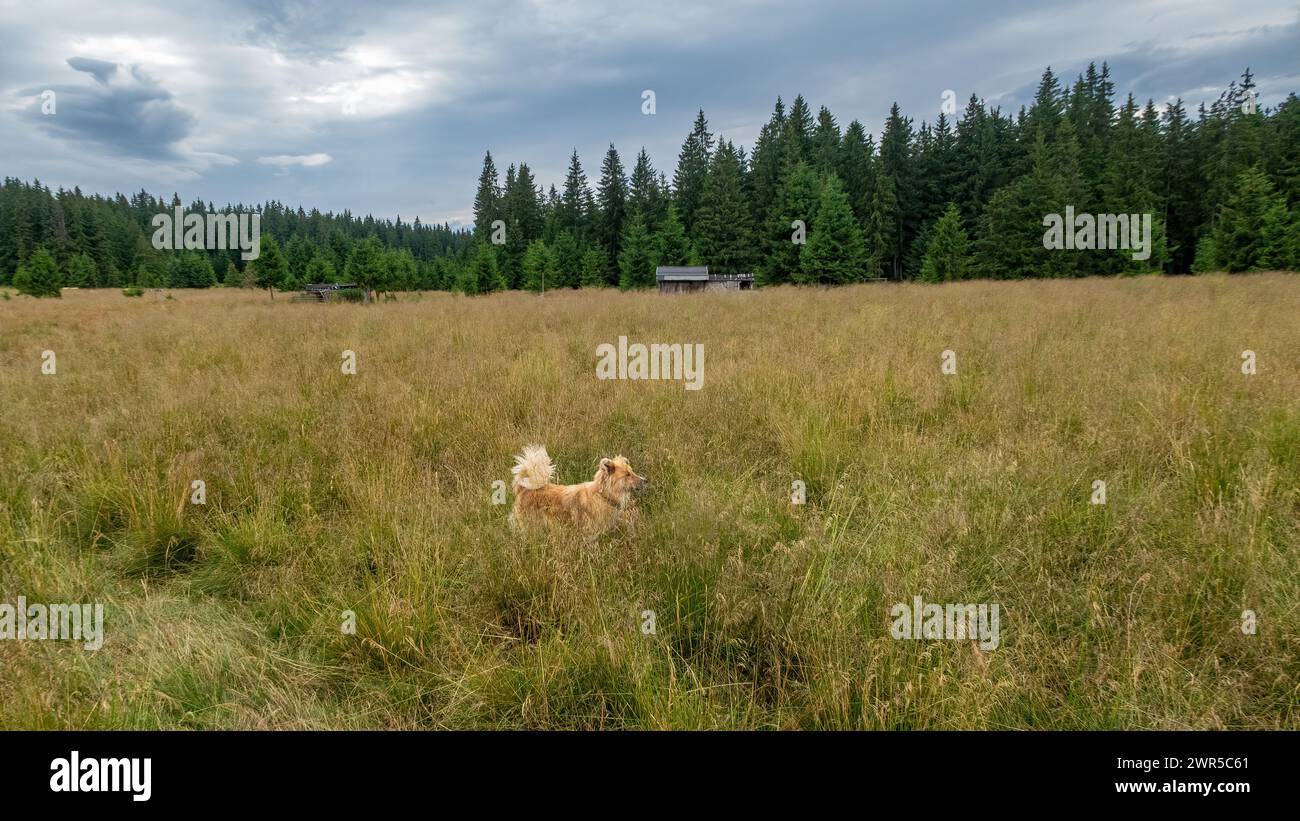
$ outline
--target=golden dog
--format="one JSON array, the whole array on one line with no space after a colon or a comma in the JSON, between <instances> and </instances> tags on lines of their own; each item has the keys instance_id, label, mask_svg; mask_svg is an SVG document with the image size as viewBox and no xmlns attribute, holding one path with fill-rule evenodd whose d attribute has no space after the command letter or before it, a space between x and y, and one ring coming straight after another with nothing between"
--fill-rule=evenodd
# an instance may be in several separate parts
<instances>
[{"instance_id":1,"label":"golden dog","mask_svg":"<svg viewBox=\"0 0 1300 821\"><path fill-rule=\"evenodd\" d=\"M527 446L512 468L512 488L516 495L511 520L514 525L524 527L536 524L571 525L589 536L596 536L620 524L629 525L633 514L632 494L647 486L647 480L635 473L625 457L603 458L591 482L572 485L551 484L555 469L543 445Z\"/></svg>"}]
</instances>

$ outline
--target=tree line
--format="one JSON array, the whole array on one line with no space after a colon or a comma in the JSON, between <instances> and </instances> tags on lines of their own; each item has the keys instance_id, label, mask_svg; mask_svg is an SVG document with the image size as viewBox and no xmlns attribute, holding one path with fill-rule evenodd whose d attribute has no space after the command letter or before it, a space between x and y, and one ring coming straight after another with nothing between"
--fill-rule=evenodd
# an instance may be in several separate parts
<instances>
[{"instance_id":1,"label":"tree line","mask_svg":"<svg viewBox=\"0 0 1300 821\"><path fill-rule=\"evenodd\" d=\"M244 261L239 249L170 251L154 249L151 239L157 229L150 223L158 213L172 214L182 203L177 194L168 200L141 191L131 196L85 195L79 188L51 190L36 180L30 183L7 177L0 186L0 285L24 286L34 281L38 290L62 287L152 287L197 288L217 285L295 289L308 282L363 281L376 291L453 288L456 278L448 265L473 244L470 232L439 225L355 216L348 211L339 214L293 209L275 201L253 206L228 204L220 209L198 200L185 207L186 214L260 213L260 254L256 260Z\"/></svg>"},{"instance_id":2,"label":"tree line","mask_svg":"<svg viewBox=\"0 0 1300 821\"><path fill-rule=\"evenodd\" d=\"M1151 99L1140 107L1132 94L1117 106L1108 65L1091 65L1067 86L1048 67L1030 104L1011 115L973 95L955 122L945 112L917 126L893 104L878 142L856 119L843 128L825 106L815 114L801 95L788 108L779 97L750 154L712 133L701 110L681 148L671 183L641 149L628 176L615 145L607 149L593 190L575 150L561 189L537 187L527 163L508 166L502 183L491 152L485 156L474 205L475 264L465 277L464 289L537 288L542 278L553 286L619 285L625 289L652 285L655 265L706 265L719 272L755 272L760 283L843 283L867 280L1057 277L1152 272L1178 273L1300 268L1300 102L1294 93L1274 109L1259 105L1249 69L1211 104L1190 115L1181 98L1159 110ZM1151 255L1138 261L1128 249L1059 252L1044 248L1044 216L1064 213L1067 205L1080 214L1152 214Z\"/></svg>"},{"instance_id":3,"label":"tree line","mask_svg":"<svg viewBox=\"0 0 1300 821\"><path fill-rule=\"evenodd\" d=\"M959 118L944 113L917 126L893 104L878 141L855 119L844 128L824 105L815 114L801 95L788 108L780 97L750 152L712 133L701 110L681 148L670 182L641 148L629 174L614 144L605 153L593 188L575 149L560 189L539 185L527 163L510 164L502 179L490 150L485 156L473 206L473 230L289 209L276 201L261 205L263 242L260 258L244 265L235 251L158 252L149 243L151 216L179 205L145 193L107 198L6 179L0 190L0 284L37 281L82 286L202 287L217 284L293 289L305 282L356 281L368 290L453 289L472 294L520 288L654 285L655 266L701 264L721 272L754 272L761 284L804 283L833 284L875 279L1013 278L1300 268L1300 101L1293 92L1276 108L1259 105L1249 69L1214 101L1190 114L1181 98L1159 110L1151 99L1140 107L1132 94L1117 105L1109 67L1092 65L1068 85L1047 68L1031 103L1012 114L972 94ZM1063 213L1068 205L1081 214L1152 214L1151 255L1137 261L1129 251L1048 251L1043 242L1044 216ZM189 205L189 212L213 211L201 201Z\"/></svg>"}]
</instances>

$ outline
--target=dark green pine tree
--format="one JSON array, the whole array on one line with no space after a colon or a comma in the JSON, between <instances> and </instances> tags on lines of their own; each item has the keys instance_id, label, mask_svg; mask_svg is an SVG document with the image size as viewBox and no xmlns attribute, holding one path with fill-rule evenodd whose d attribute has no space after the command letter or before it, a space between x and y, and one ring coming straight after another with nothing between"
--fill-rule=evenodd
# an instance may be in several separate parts
<instances>
[{"instance_id":1,"label":"dark green pine tree","mask_svg":"<svg viewBox=\"0 0 1300 821\"><path fill-rule=\"evenodd\" d=\"M521 163L517 171L514 190L507 192L505 204L511 225L518 230L523 240L529 243L542 237L545 219L541 191L531 170L527 163Z\"/></svg>"},{"instance_id":2,"label":"dark green pine tree","mask_svg":"<svg viewBox=\"0 0 1300 821\"><path fill-rule=\"evenodd\" d=\"M1269 120L1268 149L1264 167L1288 206L1293 209L1300 207L1300 98L1292 91Z\"/></svg>"},{"instance_id":3,"label":"dark green pine tree","mask_svg":"<svg viewBox=\"0 0 1300 821\"><path fill-rule=\"evenodd\" d=\"M1080 254L1100 254L1100 252L1045 247L1046 217L1053 214L1064 218L1066 206L1083 201L1086 196L1085 187L1078 171L1078 148L1069 121L1063 123L1057 144L1049 148L1044 138L1040 136L1031 155L1033 159L1030 173L998 191L986 207L981 232L977 242L978 263L984 275L994 278L1057 277L1077 276L1080 272ZM1074 232L1073 226L1065 226L1064 231Z\"/></svg>"},{"instance_id":4,"label":"dark green pine tree","mask_svg":"<svg viewBox=\"0 0 1300 821\"><path fill-rule=\"evenodd\" d=\"M1034 145L1040 138L1049 145L1055 141L1060 124L1064 119L1065 101L1059 81L1049 66L1045 70L1042 76L1032 104L1027 111L1021 132L1021 139L1029 145Z\"/></svg>"},{"instance_id":5,"label":"dark green pine tree","mask_svg":"<svg viewBox=\"0 0 1300 821\"><path fill-rule=\"evenodd\" d=\"M1058 128L1055 144L1050 148L1047 182L1051 190L1038 217L1038 227L1042 228L1043 214L1064 212L1067 205L1074 205L1076 213L1087 209L1079 204L1088 202L1089 189L1080 172L1080 148L1071 123L1063 119ZM1067 251L1049 253L1041 276L1054 277L1076 277L1085 275L1094 270L1098 260L1107 256L1103 251ZM1132 262L1132 251L1121 251L1126 261ZM1040 234L1039 247L1043 245Z\"/></svg>"},{"instance_id":6,"label":"dark green pine tree","mask_svg":"<svg viewBox=\"0 0 1300 821\"><path fill-rule=\"evenodd\" d=\"M1198 240L1213 233L1221 203L1213 199L1211 192L1211 173L1217 163L1226 124L1220 99L1210 110L1203 101L1198 105L1195 119L1189 118L1188 161L1198 172L1184 182L1191 203L1189 212L1194 234Z\"/></svg>"},{"instance_id":7,"label":"dark green pine tree","mask_svg":"<svg viewBox=\"0 0 1300 821\"><path fill-rule=\"evenodd\" d=\"M168 267L169 286L173 288L207 288L215 284L215 276L210 264L205 256L195 251L176 252L169 258ZM263 244L263 254L267 247Z\"/></svg>"},{"instance_id":8,"label":"dark green pine tree","mask_svg":"<svg viewBox=\"0 0 1300 821\"><path fill-rule=\"evenodd\" d=\"M1256 270L1266 268L1274 251L1267 243L1264 229L1269 220L1269 213L1282 202L1269 180L1259 166L1252 166L1239 175L1235 186L1222 207L1215 236L1216 260L1228 273Z\"/></svg>"},{"instance_id":9,"label":"dark green pine tree","mask_svg":"<svg viewBox=\"0 0 1300 821\"><path fill-rule=\"evenodd\" d=\"M962 223L961 214L955 203L950 202L933 228L920 270L919 279L928 282L938 282L965 279L972 274L970 247L970 242Z\"/></svg>"},{"instance_id":10,"label":"dark green pine tree","mask_svg":"<svg viewBox=\"0 0 1300 821\"><path fill-rule=\"evenodd\" d=\"M324 248L329 255L336 272L343 272L351 250L352 243L339 229L331 230L326 239Z\"/></svg>"},{"instance_id":11,"label":"dark green pine tree","mask_svg":"<svg viewBox=\"0 0 1300 821\"><path fill-rule=\"evenodd\" d=\"M876 174L870 213L865 230L867 254L866 268L868 276L872 278L881 277L888 278L894 275L894 257L898 241L898 205L892 177Z\"/></svg>"},{"instance_id":12,"label":"dark green pine tree","mask_svg":"<svg viewBox=\"0 0 1300 821\"><path fill-rule=\"evenodd\" d=\"M66 282L69 287L87 288L92 286L96 272L94 263L88 254L81 252L70 257L65 267L67 272Z\"/></svg>"},{"instance_id":13,"label":"dark green pine tree","mask_svg":"<svg viewBox=\"0 0 1300 821\"><path fill-rule=\"evenodd\" d=\"M903 278L910 279L917 277L923 256L929 241L929 230L939 213L944 192L940 187L937 171L938 160L933 132L928 123L923 121L915 136L912 152L912 172L914 176L912 187L914 201L913 206L916 223L915 230L911 235L903 258L902 273Z\"/></svg>"},{"instance_id":14,"label":"dark green pine tree","mask_svg":"<svg viewBox=\"0 0 1300 821\"><path fill-rule=\"evenodd\" d=\"M1187 119L1183 102L1180 98L1167 106L1163 115L1163 146L1159 162L1161 195L1164 206L1163 220L1171 256L1169 270L1174 273L1184 273L1190 270L1193 262L1196 243L1196 228L1201 223L1200 206L1193 181L1196 177L1193 152L1193 128Z\"/></svg>"},{"instance_id":15,"label":"dark green pine tree","mask_svg":"<svg viewBox=\"0 0 1300 821\"><path fill-rule=\"evenodd\" d=\"M1194 259L1190 269L1191 274L1199 274L1217 272L1223 270L1218 260L1218 252L1213 233L1208 233L1201 236L1196 245Z\"/></svg>"},{"instance_id":16,"label":"dark green pine tree","mask_svg":"<svg viewBox=\"0 0 1300 821\"><path fill-rule=\"evenodd\" d=\"M629 218L640 217L648 232L655 233L666 214L668 202L660 185L658 176L643 146L639 153L631 175L627 201L627 213Z\"/></svg>"},{"instance_id":17,"label":"dark green pine tree","mask_svg":"<svg viewBox=\"0 0 1300 821\"><path fill-rule=\"evenodd\" d=\"M517 288L521 277L522 257L528 246L513 219L510 206L511 201L517 194L516 168L513 163L507 167L500 205L500 216L505 226L504 243L497 244L496 258L502 278L506 283L508 288Z\"/></svg>"},{"instance_id":18,"label":"dark green pine tree","mask_svg":"<svg viewBox=\"0 0 1300 821\"><path fill-rule=\"evenodd\" d=\"M1264 249L1260 257L1260 267L1271 270L1284 270L1293 271L1300 270L1300 208L1288 211L1284 198L1279 194L1273 198L1273 203L1265 215L1261 230L1261 240Z\"/></svg>"},{"instance_id":19,"label":"dark green pine tree","mask_svg":"<svg viewBox=\"0 0 1300 821\"><path fill-rule=\"evenodd\" d=\"M1104 140L1113 122L1115 109L1113 100L1115 90L1108 63L1103 61L1100 74L1096 76L1095 82L1090 82L1089 87L1092 97L1089 134L1093 140ZM1090 70L1090 81L1093 75Z\"/></svg>"},{"instance_id":20,"label":"dark green pine tree","mask_svg":"<svg viewBox=\"0 0 1300 821\"><path fill-rule=\"evenodd\" d=\"M1032 220L1042 218L1034 213L1034 209L1017 199L1017 185L1000 188L992 197L982 213L980 231L976 241L977 269L982 276L997 279L1014 279L1039 276L1037 265L1041 258L1041 232L1036 226L1041 224ZM1040 243L1036 248L1035 241Z\"/></svg>"},{"instance_id":21,"label":"dark green pine tree","mask_svg":"<svg viewBox=\"0 0 1300 821\"><path fill-rule=\"evenodd\" d=\"M481 241L487 241L491 234L491 223L502 217L500 200L501 194L496 167L489 150L485 155L473 206L475 238Z\"/></svg>"},{"instance_id":22,"label":"dark green pine tree","mask_svg":"<svg viewBox=\"0 0 1300 821\"><path fill-rule=\"evenodd\" d=\"M713 155L713 137L709 131L704 112L700 110L690 133L684 143L680 152L673 185L678 214L689 235L693 235L697 210L700 206L709 172L710 163Z\"/></svg>"},{"instance_id":23,"label":"dark green pine tree","mask_svg":"<svg viewBox=\"0 0 1300 821\"><path fill-rule=\"evenodd\" d=\"M575 149L572 153L563 191L559 205L559 228L572 234L581 246L591 237L590 224L595 207L592 194L588 185L587 179Z\"/></svg>"},{"instance_id":24,"label":"dark green pine tree","mask_svg":"<svg viewBox=\"0 0 1300 821\"><path fill-rule=\"evenodd\" d=\"M543 227L542 239L552 246L561 229L559 223L560 198L556 187L552 183L546 196L542 201Z\"/></svg>"},{"instance_id":25,"label":"dark green pine tree","mask_svg":"<svg viewBox=\"0 0 1300 821\"><path fill-rule=\"evenodd\" d=\"M1004 130L1000 116L996 111L989 112L984 102L972 94L956 130L955 161L957 181L954 198L961 210L968 230L976 226L986 205L994 192L1009 181L1008 162L1002 151L1003 143L1001 135Z\"/></svg>"},{"instance_id":26,"label":"dark green pine tree","mask_svg":"<svg viewBox=\"0 0 1300 821\"><path fill-rule=\"evenodd\" d=\"M443 291L456 291L459 275L459 269L455 258L448 256L440 256L433 259L428 270L427 289Z\"/></svg>"},{"instance_id":27,"label":"dark green pine tree","mask_svg":"<svg viewBox=\"0 0 1300 821\"><path fill-rule=\"evenodd\" d=\"M148 239L141 233L137 237L134 259L135 284L145 287L154 287L159 288L166 287L168 279L165 259L161 254L170 252L161 252L154 249ZM99 277L97 268L93 287L106 287L109 283L102 281Z\"/></svg>"},{"instance_id":28,"label":"dark green pine tree","mask_svg":"<svg viewBox=\"0 0 1300 821\"><path fill-rule=\"evenodd\" d=\"M771 211L775 205L780 187L783 167L781 151L781 135L786 116L782 100L778 96L771 118L764 124L756 141L750 160L750 171L749 175L751 211L755 225L766 225L771 218Z\"/></svg>"},{"instance_id":29,"label":"dark green pine tree","mask_svg":"<svg viewBox=\"0 0 1300 821\"><path fill-rule=\"evenodd\" d=\"M496 247L489 243L479 243L462 272L460 279L460 290L469 295L485 294L505 290L507 286L498 264Z\"/></svg>"},{"instance_id":30,"label":"dark green pine tree","mask_svg":"<svg viewBox=\"0 0 1300 821\"><path fill-rule=\"evenodd\" d=\"M940 112L934 130L934 157L933 170L937 174L941 190L952 192L959 186L961 174L957 161L956 134L945 113Z\"/></svg>"},{"instance_id":31,"label":"dark green pine tree","mask_svg":"<svg viewBox=\"0 0 1300 821\"><path fill-rule=\"evenodd\" d=\"M806 240L813 229L814 216L822 193L822 186L811 166L801 160L786 175L765 230L764 260L759 267L758 277L761 284L770 285L796 281L801 268L800 258L804 245L797 240ZM798 234L795 221L802 221L804 230Z\"/></svg>"},{"instance_id":32,"label":"dark green pine tree","mask_svg":"<svg viewBox=\"0 0 1300 821\"><path fill-rule=\"evenodd\" d=\"M797 95L785 120L780 141L780 152L784 168L791 168L800 161L806 161L811 165L814 159L812 155L812 135L815 126L809 106L801 95Z\"/></svg>"},{"instance_id":33,"label":"dark green pine tree","mask_svg":"<svg viewBox=\"0 0 1300 821\"><path fill-rule=\"evenodd\" d=\"M132 280L133 284L143 288L166 288L169 282L166 270L160 272L150 269L143 261L138 267ZM251 274L253 270L251 266L248 270Z\"/></svg>"},{"instance_id":34,"label":"dark green pine tree","mask_svg":"<svg viewBox=\"0 0 1300 821\"><path fill-rule=\"evenodd\" d=\"M531 242L541 237L543 232L543 217L539 193L533 176L527 164L521 163L517 170L513 165L508 169L501 205L506 227L505 244L499 247L497 257L502 277L510 288L521 287L523 258Z\"/></svg>"},{"instance_id":35,"label":"dark green pine tree","mask_svg":"<svg viewBox=\"0 0 1300 821\"><path fill-rule=\"evenodd\" d=\"M812 227L800 256L800 270L793 278L798 283L843 284L864 279L866 251L861 231L857 224L849 201L837 176L829 173L824 179Z\"/></svg>"},{"instance_id":36,"label":"dark green pine tree","mask_svg":"<svg viewBox=\"0 0 1300 821\"><path fill-rule=\"evenodd\" d=\"M307 266L305 278L306 283L330 283L337 282L337 273L331 260L327 255L318 253L311 260ZM226 274L226 283L232 283L238 276L234 269L233 262L230 262Z\"/></svg>"},{"instance_id":37,"label":"dark green pine tree","mask_svg":"<svg viewBox=\"0 0 1300 821\"><path fill-rule=\"evenodd\" d=\"M887 264L890 279L901 279L903 256L919 227L920 219L912 154L913 132L911 119L902 116L898 104L893 103L881 139L877 180L890 179L896 209L894 213L896 224L886 237L890 245L877 251Z\"/></svg>"},{"instance_id":38,"label":"dark green pine tree","mask_svg":"<svg viewBox=\"0 0 1300 821\"><path fill-rule=\"evenodd\" d=\"M721 273L746 272L754 256L754 239L751 226L749 206L744 197L743 161L732 143L725 140L720 143L711 163L694 227L694 242L698 253L704 264Z\"/></svg>"},{"instance_id":39,"label":"dark green pine tree","mask_svg":"<svg viewBox=\"0 0 1300 821\"><path fill-rule=\"evenodd\" d=\"M20 262L20 243L18 231L18 219L16 203L17 196L14 192L16 187L15 182L7 177L0 189L0 285L9 284Z\"/></svg>"},{"instance_id":40,"label":"dark green pine tree","mask_svg":"<svg viewBox=\"0 0 1300 821\"><path fill-rule=\"evenodd\" d=\"M44 247L37 247L24 265L20 266L13 278L13 285L20 293L39 298L44 297L61 297L61 289L63 285L62 275L54 258Z\"/></svg>"},{"instance_id":41,"label":"dark green pine tree","mask_svg":"<svg viewBox=\"0 0 1300 821\"><path fill-rule=\"evenodd\" d=\"M1089 68L1089 81L1085 82L1083 74L1078 75L1074 84L1067 96L1064 108L1064 116L1070 120L1073 126L1082 146L1085 142L1089 127L1089 119L1091 104L1090 82L1095 85L1095 63L1090 63Z\"/></svg>"},{"instance_id":42,"label":"dark green pine tree","mask_svg":"<svg viewBox=\"0 0 1300 821\"><path fill-rule=\"evenodd\" d=\"M615 146L611 143L602 163L601 174L597 189L598 216L597 221L597 239L611 265L606 277L607 284L615 284L618 280L618 271L615 262L620 259L621 245L627 214L628 183L624 173L624 168Z\"/></svg>"},{"instance_id":43,"label":"dark green pine tree","mask_svg":"<svg viewBox=\"0 0 1300 821\"><path fill-rule=\"evenodd\" d=\"M812 166L820 177L832 173L839 175L842 171L841 162L841 137L839 127L830 111L823 105L819 111L810 142Z\"/></svg>"},{"instance_id":44,"label":"dark green pine tree","mask_svg":"<svg viewBox=\"0 0 1300 821\"><path fill-rule=\"evenodd\" d=\"M417 290L419 283L419 266L408 249L388 248L383 256L384 268L384 275L379 290L383 292L396 292Z\"/></svg>"},{"instance_id":45,"label":"dark green pine tree","mask_svg":"<svg viewBox=\"0 0 1300 821\"><path fill-rule=\"evenodd\" d=\"M376 291L382 286L385 275L384 246L377 236L371 234L356 242L352 246L345 265L344 276L346 280L359 286L362 290L368 303L372 291ZM258 268L258 284L262 283L260 259L255 264Z\"/></svg>"},{"instance_id":46,"label":"dark green pine tree","mask_svg":"<svg viewBox=\"0 0 1300 821\"><path fill-rule=\"evenodd\" d=\"M314 253L314 248L311 242L299 234L295 233L284 247L284 252L289 272L289 277L286 283L286 287L295 288L306 282L305 277L307 267Z\"/></svg>"},{"instance_id":47,"label":"dark green pine tree","mask_svg":"<svg viewBox=\"0 0 1300 821\"><path fill-rule=\"evenodd\" d=\"M580 273L580 287L603 287L607 285L606 273L608 269L608 261L603 251L597 247L591 247L583 254Z\"/></svg>"},{"instance_id":48,"label":"dark green pine tree","mask_svg":"<svg viewBox=\"0 0 1300 821\"><path fill-rule=\"evenodd\" d=\"M655 239L648 232L639 214L629 221L621 247L619 261L620 276L618 285L624 290L649 287L655 285L655 271L658 255Z\"/></svg>"},{"instance_id":49,"label":"dark green pine tree","mask_svg":"<svg viewBox=\"0 0 1300 821\"><path fill-rule=\"evenodd\" d=\"M859 224L865 224L869 216L874 185L873 176L873 157L875 150L873 138L867 134L863 125L856 118L849 125L841 142L841 156L840 160L841 176L848 196Z\"/></svg>"},{"instance_id":50,"label":"dark green pine tree","mask_svg":"<svg viewBox=\"0 0 1300 821\"><path fill-rule=\"evenodd\" d=\"M89 252L96 263L98 274L98 284L103 287L117 287L122 284L120 270L112 255L106 227L106 220L100 219L89 212L90 226L88 230L83 225L83 230L89 245ZM175 204L180 204L177 197Z\"/></svg>"},{"instance_id":51,"label":"dark green pine tree","mask_svg":"<svg viewBox=\"0 0 1300 821\"><path fill-rule=\"evenodd\" d=\"M685 266L691 263L692 248L683 225L678 217L675 204L670 206L656 236L658 264L666 266Z\"/></svg>"},{"instance_id":52,"label":"dark green pine tree","mask_svg":"<svg viewBox=\"0 0 1300 821\"><path fill-rule=\"evenodd\" d=\"M1152 221L1152 257L1145 261L1136 261L1129 255L1122 270L1126 273L1138 273L1161 272L1168 269L1176 249L1169 244L1167 225L1168 207L1166 202L1168 182L1161 174L1161 167L1165 158L1165 138L1160 115L1152 99L1148 100L1141 113L1137 129L1137 150L1143 164L1141 180L1144 196L1137 199L1137 205L1129 212L1141 214L1150 213ZM1084 165L1081 157L1080 170L1084 174Z\"/></svg>"},{"instance_id":53,"label":"dark green pine tree","mask_svg":"<svg viewBox=\"0 0 1300 821\"><path fill-rule=\"evenodd\" d=\"M1133 97L1129 95L1125 105L1120 109L1108 143L1109 150L1103 174L1100 202L1076 203L1076 211L1118 214L1152 213L1153 224L1163 223L1163 210L1153 190L1159 169L1157 153L1160 147L1160 136L1143 132L1141 117ZM1109 253L1098 252L1082 257L1083 273L1096 274L1112 274L1131 268L1131 251L1118 248Z\"/></svg>"},{"instance_id":54,"label":"dark green pine tree","mask_svg":"<svg viewBox=\"0 0 1300 821\"><path fill-rule=\"evenodd\" d=\"M1080 172L1089 187L1090 203L1101 203L1104 199L1103 185L1106 167L1110 157L1110 136L1115 113L1113 98L1114 88L1109 76L1109 66L1104 63L1099 74L1095 63L1090 63L1085 76L1080 76L1076 82L1063 115L1070 121L1080 148Z\"/></svg>"},{"instance_id":55,"label":"dark green pine tree","mask_svg":"<svg viewBox=\"0 0 1300 821\"><path fill-rule=\"evenodd\" d=\"M1217 102L1214 109L1215 121L1213 127L1221 130L1212 161L1206 172L1208 188L1208 200L1216 206L1227 202L1237 185L1241 174L1256 165L1263 165L1265 158L1265 116L1262 106L1248 104L1255 100L1253 76L1248 67L1243 74L1241 84L1233 83Z\"/></svg>"},{"instance_id":56,"label":"dark green pine tree","mask_svg":"<svg viewBox=\"0 0 1300 821\"><path fill-rule=\"evenodd\" d=\"M267 289L273 300L275 290L285 287L289 277L289 271L288 264L278 243L273 235L264 235L261 240L260 253L257 259L251 263L255 269L257 287ZM377 238L374 243L379 244Z\"/></svg>"},{"instance_id":57,"label":"dark green pine tree","mask_svg":"<svg viewBox=\"0 0 1300 821\"><path fill-rule=\"evenodd\" d=\"M582 251L573 234L566 230L560 232L556 235L552 249L556 267L556 281L553 287L576 288L580 286L582 265Z\"/></svg>"},{"instance_id":58,"label":"dark green pine tree","mask_svg":"<svg viewBox=\"0 0 1300 821\"><path fill-rule=\"evenodd\" d=\"M531 242L524 256L522 265L523 273L521 287L527 290L538 292L556 288L558 284L555 257L542 239L536 239Z\"/></svg>"},{"instance_id":59,"label":"dark green pine tree","mask_svg":"<svg viewBox=\"0 0 1300 821\"><path fill-rule=\"evenodd\" d=\"M1153 100L1149 98L1142 112L1138 128L1138 149L1144 161L1143 178L1146 187L1156 199L1156 205L1163 210L1164 206L1161 183L1160 165L1163 158L1164 138L1160 115ZM1084 174L1084 167L1081 159L1080 172Z\"/></svg>"}]
</instances>

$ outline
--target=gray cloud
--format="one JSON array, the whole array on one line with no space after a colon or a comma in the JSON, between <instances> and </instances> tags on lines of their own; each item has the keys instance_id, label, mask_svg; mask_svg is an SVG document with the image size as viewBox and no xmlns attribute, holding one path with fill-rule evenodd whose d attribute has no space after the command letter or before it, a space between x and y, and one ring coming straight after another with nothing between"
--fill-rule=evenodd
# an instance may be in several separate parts
<instances>
[{"instance_id":1,"label":"gray cloud","mask_svg":"<svg viewBox=\"0 0 1300 821\"><path fill-rule=\"evenodd\" d=\"M57 138L99 147L114 155L153 160L174 160L183 156L177 145L193 132L195 117L175 103L170 92L135 66L119 73L117 64L106 61L73 57L66 62L75 69L92 74L98 85L55 84L47 88L55 92L57 104L54 115L42 114L39 105L30 106L25 112L28 121ZM27 88L25 96L37 96L47 89Z\"/></svg>"},{"instance_id":2,"label":"gray cloud","mask_svg":"<svg viewBox=\"0 0 1300 821\"><path fill-rule=\"evenodd\" d=\"M1152 97L1158 104L1171 97L1181 97L1191 103L1191 111L1203 100L1208 103L1217 98L1217 93L1249 66L1253 71L1261 102L1268 106L1278 104L1290 93L1300 89L1300 20L1288 24L1229 29L1188 39L1189 48L1181 49L1176 45L1145 42L1110 57L1113 72L1124 79L1141 102Z\"/></svg>"},{"instance_id":3,"label":"gray cloud","mask_svg":"<svg viewBox=\"0 0 1300 821\"><path fill-rule=\"evenodd\" d=\"M365 4L345 2L308 2L304 0L241 0L235 5L253 20L241 33L251 43L265 45L282 54L313 60L327 59L338 54L364 34L364 27L359 23L366 11Z\"/></svg>"},{"instance_id":4,"label":"gray cloud","mask_svg":"<svg viewBox=\"0 0 1300 821\"><path fill-rule=\"evenodd\" d=\"M69 66L78 71L89 73L102 85L107 85L110 79L116 72L118 68L117 63L80 57L72 57L66 61Z\"/></svg>"}]
</instances>

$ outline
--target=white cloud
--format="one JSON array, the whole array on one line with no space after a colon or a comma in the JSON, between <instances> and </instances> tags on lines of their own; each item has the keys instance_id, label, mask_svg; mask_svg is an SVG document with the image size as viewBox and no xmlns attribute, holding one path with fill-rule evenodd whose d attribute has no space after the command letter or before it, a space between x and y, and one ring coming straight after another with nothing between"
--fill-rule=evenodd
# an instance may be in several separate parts
<instances>
[{"instance_id":1,"label":"white cloud","mask_svg":"<svg viewBox=\"0 0 1300 821\"><path fill-rule=\"evenodd\" d=\"M270 165L284 168L292 166L313 167L324 165L331 161L332 157L326 153L314 153L306 155L282 155L259 157L258 162L265 165Z\"/></svg>"}]
</instances>

